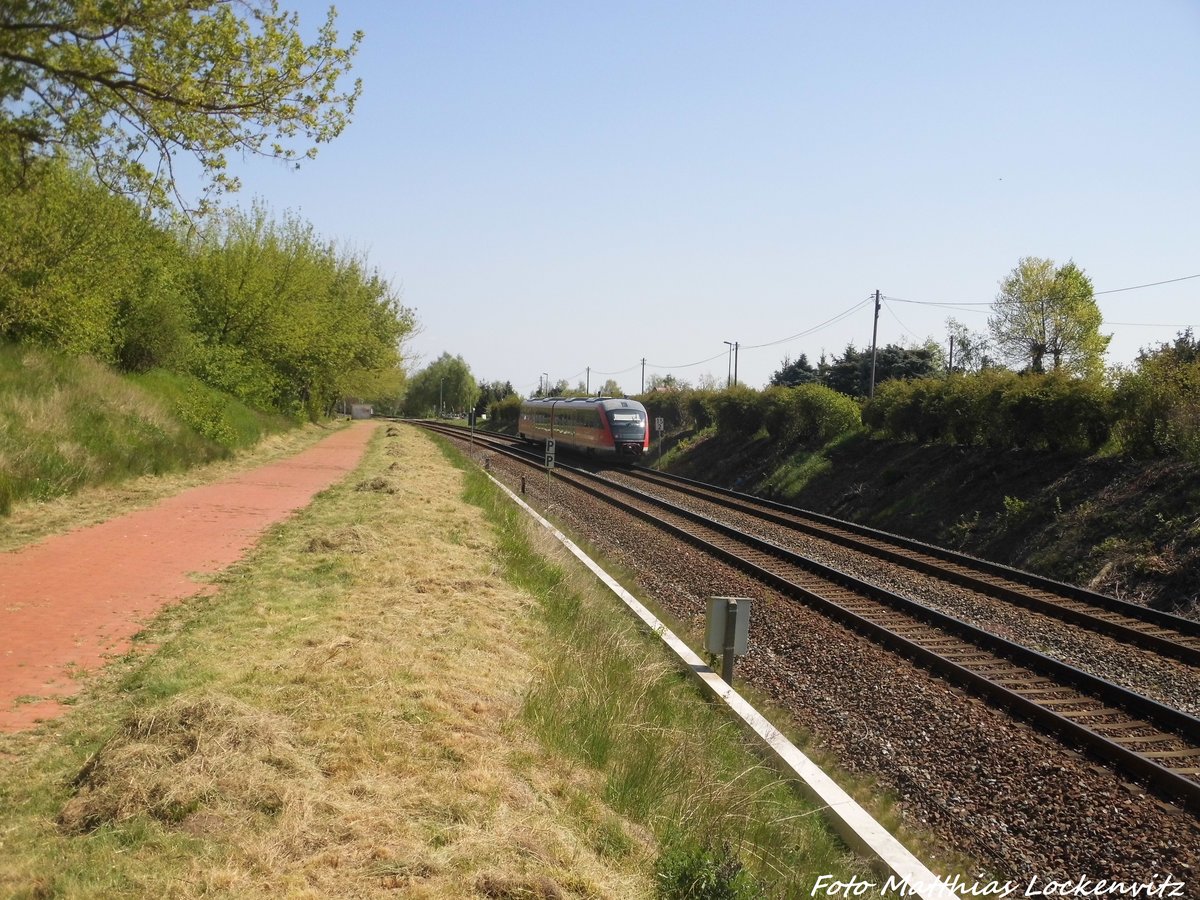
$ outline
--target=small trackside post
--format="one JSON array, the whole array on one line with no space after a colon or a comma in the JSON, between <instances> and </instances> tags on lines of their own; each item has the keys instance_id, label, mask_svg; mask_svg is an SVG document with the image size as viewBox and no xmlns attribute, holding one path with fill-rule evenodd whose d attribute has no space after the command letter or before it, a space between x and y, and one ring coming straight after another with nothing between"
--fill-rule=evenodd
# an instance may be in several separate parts
<instances>
[{"instance_id":1,"label":"small trackside post","mask_svg":"<svg viewBox=\"0 0 1200 900\"><path fill-rule=\"evenodd\" d=\"M748 598L722 597L710 597L709 601L706 640L706 649L713 654L722 653L722 679L732 687L736 656L745 656L748 650L748 631L752 601Z\"/></svg>"},{"instance_id":2,"label":"small trackside post","mask_svg":"<svg viewBox=\"0 0 1200 900\"><path fill-rule=\"evenodd\" d=\"M738 608L738 600L732 600L726 602L725 613L725 626L722 655L722 679L732 687L733 681L735 658L735 638Z\"/></svg>"}]
</instances>

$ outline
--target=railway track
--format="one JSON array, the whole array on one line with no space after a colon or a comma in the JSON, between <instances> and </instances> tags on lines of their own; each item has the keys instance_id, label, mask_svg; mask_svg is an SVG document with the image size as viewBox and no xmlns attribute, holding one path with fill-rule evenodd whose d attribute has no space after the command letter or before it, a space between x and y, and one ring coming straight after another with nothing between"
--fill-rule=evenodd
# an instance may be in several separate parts
<instances>
[{"instance_id":1,"label":"railway track","mask_svg":"<svg viewBox=\"0 0 1200 900\"><path fill-rule=\"evenodd\" d=\"M568 466L561 466L556 477L749 573L786 596L800 600L891 649L909 657L952 682L1010 710L1072 746L1082 748L1149 786L1159 796L1200 812L1200 720L1175 709L828 566L823 565L780 546L627 485ZM528 465L540 466L541 456L488 439L488 446ZM448 429L452 437L463 438L462 429Z\"/></svg>"},{"instance_id":2,"label":"railway track","mask_svg":"<svg viewBox=\"0 0 1200 900\"><path fill-rule=\"evenodd\" d=\"M742 493L639 467L628 473L636 479L705 500L776 525L780 525L1058 619L1195 666L1200 666L1200 622L1194 621L940 547Z\"/></svg>"}]
</instances>

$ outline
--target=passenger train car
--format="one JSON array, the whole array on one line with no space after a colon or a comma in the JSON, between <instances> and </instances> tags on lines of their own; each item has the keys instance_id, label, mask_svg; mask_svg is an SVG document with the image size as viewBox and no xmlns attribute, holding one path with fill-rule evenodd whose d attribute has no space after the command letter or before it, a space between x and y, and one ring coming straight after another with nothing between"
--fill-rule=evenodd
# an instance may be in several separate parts
<instances>
[{"instance_id":1,"label":"passenger train car","mask_svg":"<svg viewBox=\"0 0 1200 900\"><path fill-rule=\"evenodd\" d=\"M611 457L621 461L631 462L640 458L650 448L650 432L647 413L643 405L635 400L606 397L529 399L522 403L518 423L518 435L525 440L542 442L553 437L557 447L568 448L591 455Z\"/></svg>"}]
</instances>

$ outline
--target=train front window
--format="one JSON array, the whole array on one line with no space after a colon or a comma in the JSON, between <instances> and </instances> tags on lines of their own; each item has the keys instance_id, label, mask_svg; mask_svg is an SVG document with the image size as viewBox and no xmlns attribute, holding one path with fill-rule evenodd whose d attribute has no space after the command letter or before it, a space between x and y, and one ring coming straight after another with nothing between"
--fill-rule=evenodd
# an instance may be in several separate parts
<instances>
[{"instance_id":1,"label":"train front window","mask_svg":"<svg viewBox=\"0 0 1200 900\"><path fill-rule=\"evenodd\" d=\"M646 424L644 415L639 410L625 409L613 409L607 411L614 438L619 439L635 439L640 440L644 437Z\"/></svg>"}]
</instances>

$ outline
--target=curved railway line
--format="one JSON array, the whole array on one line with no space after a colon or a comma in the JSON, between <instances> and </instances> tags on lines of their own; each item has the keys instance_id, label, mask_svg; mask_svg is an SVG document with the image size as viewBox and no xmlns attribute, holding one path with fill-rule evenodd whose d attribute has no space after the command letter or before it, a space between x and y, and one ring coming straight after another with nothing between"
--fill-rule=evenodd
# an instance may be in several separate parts
<instances>
[{"instance_id":1,"label":"curved railway line","mask_svg":"<svg viewBox=\"0 0 1200 900\"><path fill-rule=\"evenodd\" d=\"M617 480L569 466L560 466L556 477L748 573L783 594L800 601L996 705L1009 710L1071 746L1081 748L1150 787L1159 796L1200 814L1200 719L813 559ZM1119 641L1132 642L1187 666L1196 664L1200 641L1199 624L956 553L722 489L638 469L628 474L634 479L686 493L769 522L820 536L889 561L1054 617ZM476 435L476 440L529 465L540 467L542 456L506 440ZM459 439L467 437L461 429L424 425Z\"/></svg>"}]
</instances>

